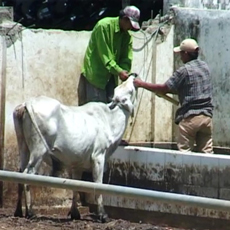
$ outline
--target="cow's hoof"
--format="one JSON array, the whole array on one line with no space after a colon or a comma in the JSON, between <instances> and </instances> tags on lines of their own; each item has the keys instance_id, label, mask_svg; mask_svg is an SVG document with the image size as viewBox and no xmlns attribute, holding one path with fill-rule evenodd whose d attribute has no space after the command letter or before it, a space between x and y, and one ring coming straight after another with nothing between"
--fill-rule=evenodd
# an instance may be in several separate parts
<instances>
[{"instance_id":1,"label":"cow's hoof","mask_svg":"<svg viewBox=\"0 0 230 230\"><path fill-rule=\"evenodd\" d=\"M80 220L81 218L79 211L71 212L70 210L67 216L70 216L71 220Z\"/></svg>"},{"instance_id":2,"label":"cow's hoof","mask_svg":"<svg viewBox=\"0 0 230 230\"><path fill-rule=\"evenodd\" d=\"M27 219L31 219L35 217L36 217L35 213L32 211L27 211L25 215L25 216Z\"/></svg>"},{"instance_id":3,"label":"cow's hoof","mask_svg":"<svg viewBox=\"0 0 230 230\"><path fill-rule=\"evenodd\" d=\"M18 217L22 218L23 216L22 208L21 210L19 210L17 209L14 213L14 217Z\"/></svg>"},{"instance_id":4,"label":"cow's hoof","mask_svg":"<svg viewBox=\"0 0 230 230\"><path fill-rule=\"evenodd\" d=\"M100 214L98 217L98 219L101 221L99 222L105 223L109 222L109 219L107 214L105 212L104 214Z\"/></svg>"},{"instance_id":5,"label":"cow's hoof","mask_svg":"<svg viewBox=\"0 0 230 230\"><path fill-rule=\"evenodd\" d=\"M71 220L80 220L81 218L80 214L74 215L76 214L71 214Z\"/></svg>"}]
</instances>

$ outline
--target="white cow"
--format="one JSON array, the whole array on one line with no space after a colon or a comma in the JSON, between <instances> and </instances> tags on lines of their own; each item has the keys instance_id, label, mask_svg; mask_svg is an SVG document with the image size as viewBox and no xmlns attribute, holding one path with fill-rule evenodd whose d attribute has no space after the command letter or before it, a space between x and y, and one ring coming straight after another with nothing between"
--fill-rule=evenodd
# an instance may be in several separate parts
<instances>
[{"instance_id":1,"label":"white cow","mask_svg":"<svg viewBox=\"0 0 230 230\"><path fill-rule=\"evenodd\" d=\"M104 164L118 146L125 131L129 117L133 114L135 99L136 101L136 90L132 80L137 76L133 73L129 78L115 89L114 96L110 104L106 104L99 102L91 102L81 106L67 106L54 99L48 97L42 96L34 98L16 107L13 114L16 133L20 157L20 172L32 174L36 174L43 160L53 168L52 176L56 176L64 168L70 169L72 179L81 179L82 173L84 171L92 172L94 182L102 183L103 179ZM33 216L32 203L29 186L18 184L18 198L15 216L23 217L22 208L22 200L23 188L25 192L25 215L28 219ZM103 222L107 220L107 215L104 210L103 204L102 195L97 196L98 214L98 218ZM80 214L76 205L76 199L77 191L73 191L73 199L70 214L72 219L80 219Z\"/></svg>"}]
</instances>

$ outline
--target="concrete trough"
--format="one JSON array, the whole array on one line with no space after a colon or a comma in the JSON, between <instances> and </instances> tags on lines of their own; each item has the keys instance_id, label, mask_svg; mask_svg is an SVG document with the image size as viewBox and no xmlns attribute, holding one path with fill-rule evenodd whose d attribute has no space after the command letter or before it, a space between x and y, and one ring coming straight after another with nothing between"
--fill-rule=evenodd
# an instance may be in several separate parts
<instances>
[{"instance_id":1,"label":"concrete trough","mask_svg":"<svg viewBox=\"0 0 230 230\"><path fill-rule=\"evenodd\" d=\"M203 226L207 229L228 229L230 219L229 214L230 192L229 194L230 184L228 178L230 167L230 156L218 154L184 153L174 150L135 146L119 146L109 161L104 176L104 182L111 185L98 185L94 183L68 180L63 178L53 178L40 176L36 176L35 182L30 183L34 179L32 175L27 176L19 173L12 172L8 175L0 171L0 180L4 180L14 182L29 183L41 186L49 186L57 188L68 189L78 188L81 191L90 192L94 194L101 192L103 195L105 207L107 212L111 218L120 218L134 221L158 224L167 223L173 226L194 228ZM52 206L49 207L47 212L67 212L70 206L61 206L57 209L53 210ZM90 211L94 211L96 206L94 200L91 195L88 201L90 204ZM45 193L38 186L36 190ZM19 176L19 179L15 180L15 176ZM58 180L61 185L55 184ZM39 204L35 209L39 210Z\"/></svg>"},{"instance_id":2,"label":"concrete trough","mask_svg":"<svg viewBox=\"0 0 230 230\"><path fill-rule=\"evenodd\" d=\"M216 154L184 153L174 150L132 146L119 147L110 160L108 165L108 169L105 174L105 178L104 182L112 184L121 185L157 191L167 192L173 194L181 194L225 200L230 200L230 182L228 176L230 172L230 156L226 155ZM168 213L178 215L182 215L229 220L230 209L220 211L215 208L213 209L202 208L201 206L192 207L185 204L175 204L168 202L164 202L137 200L122 197L105 195L104 198L105 205L118 208L126 208L151 212L155 212Z\"/></svg>"}]
</instances>

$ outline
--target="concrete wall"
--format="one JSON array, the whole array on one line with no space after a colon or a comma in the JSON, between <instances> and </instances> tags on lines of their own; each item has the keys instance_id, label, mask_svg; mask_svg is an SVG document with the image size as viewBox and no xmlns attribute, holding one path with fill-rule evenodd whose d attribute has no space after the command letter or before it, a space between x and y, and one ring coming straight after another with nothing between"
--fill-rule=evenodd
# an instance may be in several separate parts
<instances>
[{"instance_id":1,"label":"concrete wall","mask_svg":"<svg viewBox=\"0 0 230 230\"><path fill-rule=\"evenodd\" d=\"M77 96L77 87L84 55L91 32L83 32L52 30L34 30L26 29L18 25L10 33L10 37L6 35L6 41L7 51L6 55L1 54L1 64L4 57L7 63L6 68L6 104L5 125L6 129L5 144L6 154L5 158L7 163L15 151L15 136L12 117L13 110L18 104L31 97L40 95L44 95L56 98L66 105L77 105L78 101ZM172 141L170 129L165 134L164 130L171 124L172 108L171 104L160 98L156 98L156 104L154 104L155 95L145 90L139 89L139 100L136 106L135 116L128 127L125 137L128 141L134 142L141 141L151 141L155 139L159 141ZM150 34L142 33L134 33L134 42L133 46L134 52L134 57L132 71L138 73L141 78L147 81L160 82L172 72L171 64L173 60L172 52L169 52L165 58L160 57L172 46L173 38L173 31L172 29L164 42L158 41L157 49L155 45L155 38L152 38ZM15 24L8 22L3 25L9 29ZM155 66L163 66L158 74ZM168 109L163 115L161 111L164 107ZM155 111L155 121L152 120L152 115ZM159 56L153 55L156 51L160 53ZM8 163L6 168L11 168ZM158 57L160 61L156 62ZM16 168L13 164L12 168ZM154 79L151 78L154 74ZM156 128L156 133L153 132Z\"/></svg>"},{"instance_id":2,"label":"concrete wall","mask_svg":"<svg viewBox=\"0 0 230 230\"><path fill-rule=\"evenodd\" d=\"M6 69L6 102L5 125L5 141L4 164L4 169L9 170L18 170L19 164L18 152L17 148L12 116L13 110L18 104L33 96L44 95L56 98L66 104L71 105L77 105L77 95L76 90L82 62L84 51L91 33L87 32L69 32L57 31L30 30L17 26L11 33L11 40L7 35L7 52L6 58L7 62ZM56 190L49 188L41 188L33 190L33 196L37 198L35 201L39 203L49 198L45 203L53 204L55 199L55 204L62 205L66 202L68 202L71 197L70 191L60 190ZM16 184L8 183L4 183L4 204L8 203L15 202ZM45 175L49 174L50 167L43 165L40 172L41 174ZM8 22L7 27L11 28L14 24Z\"/></svg>"},{"instance_id":3,"label":"concrete wall","mask_svg":"<svg viewBox=\"0 0 230 230\"><path fill-rule=\"evenodd\" d=\"M11 168L11 166L6 163L15 164L11 160L13 155L16 153L15 144L15 136L12 115L13 109L20 103L33 96L44 95L56 98L66 104L71 105L77 105L77 96L76 92L78 79L84 51L89 37L89 32L84 32L80 33L76 32L49 31L37 30L25 30L21 31L22 28L18 28L17 32L14 36L15 42L12 44L10 39L7 40L7 53L6 58L7 62L6 71L6 102L5 127L6 131L5 140L5 151L6 149L5 158L6 168Z\"/></svg>"},{"instance_id":4,"label":"concrete wall","mask_svg":"<svg viewBox=\"0 0 230 230\"><path fill-rule=\"evenodd\" d=\"M165 15L168 12L170 7L174 5L176 5L180 7L196 8L203 9L210 9L225 10L229 10L230 8L230 1L228 0L164 0L163 10Z\"/></svg>"},{"instance_id":5,"label":"concrete wall","mask_svg":"<svg viewBox=\"0 0 230 230\"><path fill-rule=\"evenodd\" d=\"M208 63L211 71L211 76L213 85L214 111L213 121L214 123L214 132L213 136L215 145L220 146L230 146L229 137L230 130L228 106L230 100L230 96L228 92L230 88L229 79L230 75L229 56L229 50L228 45L230 41L230 21L229 23L230 16L228 11L214 10L204 10L184 8L178 8L174 11L176 16L174 22L175 26L174 41L174 45L178 45L180 41L187 37L193 37L197 40L201 48L200 58ZM182 64L177 55L175 57L175 68L178 68Z\"/></svg>"},{"instance_id":6,"label":"concrete wall","mask_svg":"<svg viewBox=\"0 0 230 230\"><path fill-rule=\"evenodd\" d=\"M1 25L3 29L1 39L0 50L3 50L4 42L6 46L6 54L1 53L0 62L0 66L6 70L6 107L5 114L1 115L5 117L5 134L4 169L9 170L18 170L18 154L12 116L14 108L19 104L31 97L40 95L44 95L56 98L66 105L78 105L77 91L77 87L84 55L85 51L91 32L62 31L60 30L32 30L24 28L19 24L15 25L13 22L5 21ZM156 105L154 103L155 95L144 90L139 90L139 99L136 107L134 120L130 120L130 124L124 137L128 141L132 142L143 141L162 140L172 141L171 131L165 132L171 120L172 108L161 98L156 98ZM138 32L133 34L134 38L133 50L134 48L134 58L132 72L138 73L140 77L147 81L156 81L161 76L157 74L155 69L156 63L155 49L164 50L171 46L173 39L173 33L172 31L165 42L163 42L147 33ZM45 193L41 193L40 190L35 190L34 196L42 200L49 194L51 204L59 196L67 197L71 196L69 192L61 190L51 197L53 190L49 188L44 188ZM11 194L16 192L14 185L6 183L4 187L5 200L13 201ZM163 106L163 103L166 103L168 115L164 113L165 120L161 119L162 114L161 112L162 108L154 108L157 106ZM50 168L44 165L39 173L46 175L49 173ZM164 66L168 66L172 61L172 52L164 62ZM162 73L168 74L171 69L165 67ZM156 122L151 118L154 110L156 111ZM158 48L154 45L156 41L162 46ZM3 60L6 60L6 67L2 66ZM57 201L60 203L66 202L66 199ZM157 127L162 124L160 129ZM153 132L156 128L157 133ZM154 72L154 80L152 78ZM3 79L0 79L1 84ZM5 37L8 30L9 32Z\"/></svg>"}]
</instances>

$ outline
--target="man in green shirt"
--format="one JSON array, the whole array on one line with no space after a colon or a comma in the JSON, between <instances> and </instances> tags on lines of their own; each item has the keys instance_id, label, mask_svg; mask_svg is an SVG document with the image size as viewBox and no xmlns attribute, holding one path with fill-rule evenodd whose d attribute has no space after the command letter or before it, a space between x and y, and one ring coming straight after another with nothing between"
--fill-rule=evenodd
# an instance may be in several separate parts
<instances>
[{"instance_id":1,"label":"man in green shirt","mask_svg":"<svg viewBox=\"0 0 230 230\"><path fill-rule=\"evenodd\" d=\"M140 16L140 10L134 6L128 6L121 10L119 17L109 17L101 19L95 26L92 32L90 40L85 54L82 71L78 87L78 96L79 106L90 101L99 101L108 103L112 97L114 92L114 88L118 85L118 79L122 81L126 80L131 69L131 65L133 56L132 49L132 38L129 30L139 30L140 28L138 21Z\"/></svg>"}]
</instances>

